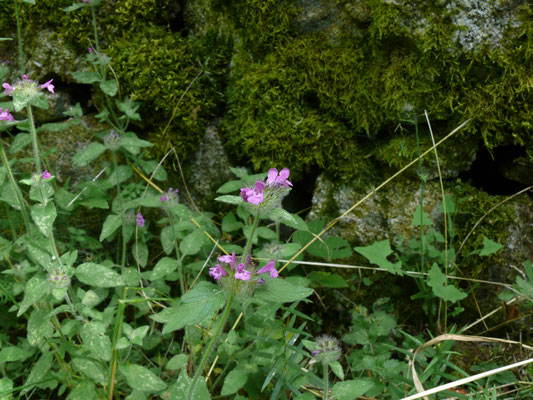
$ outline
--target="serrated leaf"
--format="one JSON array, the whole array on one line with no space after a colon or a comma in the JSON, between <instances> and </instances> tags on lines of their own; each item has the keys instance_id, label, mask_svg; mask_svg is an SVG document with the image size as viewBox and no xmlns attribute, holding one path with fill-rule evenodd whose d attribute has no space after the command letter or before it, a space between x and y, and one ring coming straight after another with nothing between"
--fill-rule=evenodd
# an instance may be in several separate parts
<instances>
[{"instance_id":1,"label":"serrated leaf","mask_svg":"<svg viewBox=\"0 0 533 400\"><path fill-rule=\"evenodd\" d=\"M329 361L329 366L333 372L339 379L344 380L344 374L343 369L341 365L338 361L331 361L330 363Z\"/></svg>"},{"instance_id":2,"label":"serrated leaf","mask_svg":"<svg viewBox=\"0 0 533 400\"><path fill-rule=\"evenodd\" d=\"M446 280L447 282L446 276L440 269L438 265L435 262L429 272L427 283L432 289L434 294L445 301L449 301L453 303L464 298L468 295L458 289L451 283L445 286Z\"/></svg>"},{"instance_id":3,"label":"serrated leaf","mask_svg":"<svg viewBox=\"0 0 533 400\"><path fill-rule=\"evenodd\" d=\"M147 368L140 365L132 364L128 365L122 365L118 368L131 388L146 393L152 393L159 392L166 389L167 385L157 376Z\"/></svg>"},{"instance_id":4,"label":"serrated leaf","mask_svg":"<svg viewBox=\"0 0 533 400\"><path fill-rule=\"evenodd\" d=\"M95 357L108 362L111 358L111 340L106 334L106 330L105 325L99 322L93 322L84 323L80 331L80 336L83 342L83 346Z\"/></svg>"},{"instance_id":5,"label":"serrated leaf","mask_svg":"<svg viewBox=\"0 0 533 400\"><path fill-rule=\"evenodd\" d=\"M244 202L242 198L238 196L224 195L222 196L216 197L215 200L218 201L230 204L238 205L243 203Z\"/></svg>"},{"instance_id":6,"label":"serrated leaf","mask_svg":"<svg viewBox=\"0 0 533 400\"><path fill-rule=\"evenodd\" d=\"M36 275L31 278L26 284L24 291L24 296L23 300L20 304L20 307L17 316L21 315L32 305L39 300L49 292L49 287L48 283L45 279L41 277Z\"/></svg>"},{"instance_id":7,"label":"serrated leaf","mask_svg":"<svg viewBox=\"0 0 533 400\"><path fill-rule=\"evenodd\" d=\"M177 370L183 367L186 363L189 357L185 354L180 354L172 357L167 363L165 368L169 370Z\"/></svg>"},{"instance_id":8,"label":"serrated leaf","mask_svg":"<svg viewBox=\"0 0 533 400\"><path fill-rule=\"evenodd\" d=\"M9 149L9 154L14 154L23 149L32 142L31 134L22 132L18 134L17 135L13 141Z\"/></svg>"},{"instance_id":9,"label":"serrated leaf","mask_svg":"<svg viewBox=\"0 0 533 400\"><path fill-rule=\"evenodd\" d=\"M106 383L106 372L99 363L96 362L96 361L84 358L73 358L72 363L74 369L83 374L92 380L97 383L102 384Z\"/></svg>"},{"instance_id":10,"label":"serrated leaf","mask_svg":"<svg viewBox=\"0 0 533 400\"><path fill-rule=\"evenodd\" d=\"M388 239L374 242L372 245L364 247L355 247L354 250L361 254L368 259L371 263L375 264L393 274L403 275L401 268L401 262L393 263L388 260L386 257L393 253Z\"/></svg>"},{"instance_id":11,"label":"serrated leaf","mask_svg":"<svg viewBox=\"0 0 533 400\"><path fill-rule=\"evenodd\" d=\"M482 248L480 253L478 254L481 256L487 256L491 254L495 253L504 247L504 246L485 237L483 239L483 248Z\"/></svg>"},{"instance_id":12,"label":"serrated leaf","mask_svg":"<svg viewBox=\"0 0 533 400\"><path fill-rule=\"evenodd\" d=\"M366 380L359 379L355 380L350 380L336 383L332 389L332 396L337 400L354 400L363 395L368 391L374 386L373 382Z\"/></svg>"},{"instance_id":13,"label":"serrated leaf","mask_svg":"<svg viewBox=\"0 0 533 400\"><path fill-rule=\"evenodd\" d=\"M221 395L224 396L234 394L246 384L248 376L242 367L237 366L237 367L230 371L226 376L223 386L221 390Z\"/></svg>"},{"instance_id":14,"label":"serrated leaf","mask_svg":"<svg viewBox=\"0 0 533 400\"><path fill-rule=\"evenodd\" d=\"M115 96L118 90L118 86L115 80L108 80L104 81L101 81L99 84L100 89L106 94L111 97Z\"/></svg>"},{"instance_id":15,"label":"serrated leaf","mask_svg":"<svg viewBox=\"0 0 533 400\"><path fill-rule=\"evenodd\" d=\"M170 396L170 400L189 400L188 396L190 387L191 386L192 378L189 378L185 369L182 369L180 374L176 383L169 388ZM211 398L204 379L200 378L198 381L195 391L194 395L193 400L210 400Z\"/></svg>"},{"instance_id":16,"label":"serrated leaf","mask_svg":"<svg viewBox=\"0 0 533 400\"><path fill-rule=\"evenodd\" d=\"M57 212L55 206L53 202L50 202L46 204L34 204L31 208L31 215L33 220L40 231L43 235L48 236L51 234L54 222L57 216Z\"/></svg>"},{"instance_id":17,"label":"serrated leaf","mask_svg":"<svg viewBox=\"0 0 533 400\"><path fill-rule=\"evenodd\" d=\"M418 205L413 215L413 218L411 222L411 226L432 226L433 222L423 210L421 206L422 205Z\"/></svg>"},{"instance_id":18,"label":"serrated leaf","mask_svg":"<svg viewBox=\"0 0 533 400\"><path fill-rule=\"evenodd\" d=\"M115 214L111 214L106 217L106 219L103 225L99 240L101 242L110 236L122 225L123 221L123 220L122 216Z\"/></svg>"},{"instance_id":19,"label":"serrated leaf","mask_svg":"<svg viewBox=\"0 0 533 400\"><path fill-rule=\"evenodd\" d=\"M298 301L304 299L312 294L312 289L301 286L294 285L286 280L279 278L274 279L267 279L264 285L259 286L256 290L254 297L261 300L268 302L281 303Z\"/></svg>"},{"instance_id":20,"label":"serrated leaf","mask_svg":"<svg viewBox=\"0 0 533 400\"><path fill-rule=\"evenodd\" d=\"M87 381L81 381L68 395L66 400L98 400L99 398L96 392L95 386L93 382Z\"/></svg>"},{"instance_id":21,"label":"serrated leaf","mask_svg":"<svg viewBox=\"0 0 533 400\"><path fill-rule=\"evenodd\" d=\"M281 208L277 208L272 210L268 217L271 219L280 221L284 224L292 228L303 231L308 231L309 229L307 225L303 219L296 214L292 214Z\"/></svg>"},{"instance_id":22,"label":"serrated leaf","mask_svg":"<svg viewBox=\"0 0 533 400\"><path fill-rule=\"evenodd\" d=\"M204 233L199 229L197 229L184 237L179 246L181 252L185 255L192 255L196 254L200 251L203 244Z\"/></svg>"},{"instance_id":23,"label":"serrated leaf","mask_svg":"<svg viewBox=\"0 0 533 400\"><path fill-rule=\"evenodd\" d=\"M88 145L86 149L79 151L72 159L73 164L78 167L83 167L87 165L92 161L101 155L107 148L102 144L97 142L93 142Z\"/></svg>"},{"instance_id":24,"label":"serrated leaf","mask_svg":"<svg viewBox=\"0 0 533 400\"><path fill-rule=\"evenodd\" d=\"M106 266L90 262L88 263L84 263L78 266L75 270L75 274L79 281L91 286L105 288L123 286L124 282L122 276Z\"/></svg>"}]
</instances>

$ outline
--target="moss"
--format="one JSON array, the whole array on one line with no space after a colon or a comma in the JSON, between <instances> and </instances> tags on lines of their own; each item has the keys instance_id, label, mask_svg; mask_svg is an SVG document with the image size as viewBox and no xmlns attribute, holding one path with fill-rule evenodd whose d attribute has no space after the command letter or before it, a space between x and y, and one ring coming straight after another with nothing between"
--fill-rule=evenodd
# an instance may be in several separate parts
<instances>
[{"instance_id":1,"label":"moss","mask_svg":"<svg viewBox=\"0 0 533 400\"><path fill-rule=\"evenodd\" d=\"M212 32L200 37L191 37L185 38L178 34L172 34L163 28L155 26L148 26L143 30L133 34L127 34L115 40L108 49L109 53L113 60L112 64L118 76L123 94L142 102L140 111L143 118L142 126L156 145L158 150L163 153L173 146L186 153L195 148L203 134L208 120L218 113L223 99L223 82L221 78L227 71L230 51L232 46L231 41ZM165 126L172 121L165 132Z\"/></svg>"}]
</instances>

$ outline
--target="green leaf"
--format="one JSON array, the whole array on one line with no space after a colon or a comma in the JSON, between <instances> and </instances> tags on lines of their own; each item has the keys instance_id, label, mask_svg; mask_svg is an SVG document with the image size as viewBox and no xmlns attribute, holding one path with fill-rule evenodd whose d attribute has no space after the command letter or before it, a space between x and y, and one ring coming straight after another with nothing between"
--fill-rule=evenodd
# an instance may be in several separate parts
<instances>
[{"instance_id":1,"label":"green leaf","mask_svg":"<svg viewBox=\"0 0 533 400\"><path fill-rule=\"evenodd\" d=\"M51 369L53 358L53 352L49 352L43 354L40 358L34 365L29 374L25 382L25 387L21 393L23 394L31 390L36 383L38 387L38 383L42 381L47 373ZM50 382L47 383L50 384Z\"/></svg>"},{"instance_id":2,"label":"green leaf","mask_svg":"<svg viewBox=\"0 0 533 400\"><path fill-rule=\"evenodd\" d=\"M50 317L48 311L45 309L39 308L35 308L31 313L27 326L27 335L28 343L32 346L38 346L42 344L45 339L51 337L53 333L53 329L50 323Z\"/></svg>"},{"instance_id":3,"label":"green leaf","mask_svg":"<svg viewBox=\"0 0 533 400\"><path fill-rule=\"evenodd\" d=\"M0 352L0 365L6 362L22 361L26 359L32 355L32 353L26 350L21 349L17 347L11 346L2 348Z\"/></svg>"},{"instance_id":4,"label":"green leaf","mask_svg":"<svg viewBox=\"0 0 533 400\"><path fill-rule=\"evenodd\" d=\"M504 246L485 237L483 239L483 248L482 248L480 253L478 254L481 256L487 256L491 254L495 253L504 247Z\"/></svg>"},{"instance_id":5,"label":"green leaf","mask_svg":"<svg viewBox=\"0 0 533 400\"><path fill-rule=\"evenodd\" d=\"M284 224L292 228L303 231L309 231L308 227L304 220L296 214L292 214L281 208L276 208L269 213L269 218L275 221L278 220Z\"/></svg>"},{"instance_id":6,"label":"green leaf","mask_svg":"<svg viewBox=\"0 0 533 400\"><path fill-rule=\"evenodd\" d=\"M243 199L239 196L225 195L214 198L217 201L223 202L225 203L238 205L243 203Z\"/></svg>"},{"instance_id":7,"label":"green leaf","mask_svg":"<svg viewBox=\"0 0 533 400\"><path fill-rule=\"evenodd\" d=\"M258 287L254 296L256 298L268 302L272 302L279 303L299 301L311 295L313 290L302 286L297 286L281 278L277 278L275 279L266 279L265 284Z\"/></svg>"},{"instance_id":8,"label":"green leaf","mask_svg":"<svg viewBox=\"0 0 533 400\"><path fill-rule=\"evenodd\" d=\"M192 255L196 254L200 251L203 244L204 234L202 230L196 229L185 237L181 242L179 247L181 252L185 255Z\"/></svg>"},{"instance_id":9,"label":"green leaf","mask_svg":"<svg viewBox=\"0 0 533 400\"><path fill-rule=\"evenodd\" d=\"M336 288L348 287L347 282L340 275L332 273L321 271L314 271L309 274L309 279L313 282L313 286L323 287Z\"/></svg>"},{"instance_id":10,"label":"green leaf","mask_svg":"<svg viewBox=\"0 0 533 400\"><path fill-rule=\"evenodd\" d=\"M344 374L343 369L341 365L338 361L331 361L330 363L329 361L329 366L337 377L342 380L344 380Z\"/></svg>"},{"instance_id":11,"label":"green leaf","mask_svg":"<svg viewBox=\"0 0 533 400\"><path fill-rule=\"evenodd\" d=\"M92 382L88 381L82 381L70 392L66 399L67 400L98 400L99 398L96 392L95 386Z\"/></svg>"},{"instance_id":12,"label":"green leaf","mask_svg":"<svg viewBox=\"0 0 533 400\"><path fill-rule=\"evenodd\" d=\"M53 202L50 202L46 204L34 204L31 208L31 215L33 220L43 235L47 236L51 235L53 224L57 216L57 212L55 206Z\"/></svg>"},{"instance_id":13,"label":"green leaf","mask_svg":"<svg viewBox=\"0 0 533 400\"><path fill-rule=\"evenodd\" d=\"M420 204L419 204L416 209L413 215L413 218L411 222L411 226L432 226L433 222L427 215L423 210Z\"/></svg>"},{"instance_id":14,"label":"green leaf","mask_svg":"<svg viewBox=\"0 0 533 400\"><path fill-rule=\"evenodd\" d=\"M151 272L149 280L154 280L161 279L170 273L175 271L178 267L178 263L176 259L171 258L167 257L163 257L163 258L159 260Z\"/></svg>"},{"instance_id":15,"label":"green leaf","mask_svg":"<svg viewBox=\"0 0 533 400\"><path fill-rule=\"evenodd\" d=\"M72 363L74 369L83 374L95 382L99 384L104 384L107 382L106 377L106 371L102 368L101 364L97 363L96 361L85 358L73 358Z\"/></svg>"},{"instance_id":16,"label":"green leaf","mask_svg":"<svg viewBox=\"0 0 533 400\"><path fill-rule=\"evenodd\" d=\"M103 323L93 321L84 324L80 331L80 336L83 342L83 346L95 357L108 362L111 358L111 340L106 334L106 329Z\"/></svg>"},{"instance_id":17,"label":"green leaf","mask_svg":"<svg viewBox=\"0 0 533 400\"><path fill-rule=\"evenodd\" d=\"M109 175L108 180L109 183L114 186L123 182L131 178L133 174L133 171L131 167L127 165L120 165Z\"/></svg>"},{"instance_id":18,"label":"green leaf","mask_svg":"<svg viewBox=\"0 0 533 400\"><path fill-rule=\"evenodd\" d=\"M168 256L174 249L175 244L176 246L176 239L175 234L171 226L165 226L161 231L160 237L161 243L164 251Z\"/></svg>"},{"instance_id":19,"label":"green leaf","mask_svg":"<svg viewBox=\"0 0 533 400\"><path fill-rule=\"evenodd\" d=\"M146 393L152 393L159 392L166 389L167 385L161 379L148 369L142 366L134 364L122 365L118 368L131 388Z\"/></svg>"},{"instance_id":20,"label":"green leaf","mask_svg":"<svg viewBox=\"0 0 533 400\"><path fill-rule=\"evenodd\" d=\"M45 278L35 275L27 281L24 291L24 296L23 300L20 304L20 307L17 316L21 315L32 305L39 300L48 293L49 289L49 285Z\"/></svg>"},{"instance_id":21,"label":"green leaf","mask_svg":"<svg viewBox=\"0 0 533 400\"><path fill-rule=\"evenodd\" d=\"M12 143L9 149L9 154L14 154L25 148L25 147L31 143L32 139L30 134L28 133L20 132L15 138Z\"/></svg>"},{"instance_id":22,"label":"green leaf","mask_svg":"<svg viewBox=\"0 0 533 400\"><path fill-rule=\"evenodd\" d=\"M355 247L354 250L361 254L368 259L371 263L375 264L393 274L403 275L401 268L401 261L394 264L387 259L387 255L388 256L393 253L388 239L374 242L372 245L364 247Z\"/></svg>"},{"instance_id":23,"label":"green leaf","mask_svg":"<svg viewBox=\"0 0 533 400\"><path fill-rule=\"evenodd\" d=\"M244 368L238 366L230 371L225 378L223 386L221 390L221 395L224 396L234 394L246 384L248 376L245 372Z\"/></svg>"},{"instance_id":24,"label":"green leaf","mask_svg":"<svg viewBox=\"0 0 533 400\"><path fill-rule=\"evenodd\" d=\"M9 400L13 398L9 395L13 392L13 381L8 378L1 378L0 381L0 400Z\"/></svg>"},{"instance_id":25,"label":"green leaf","mask_svg":"<svg viewBox=\"0 0 533 400\"><path fill-rule=\"evenodd\" d=\"M149 253L148 248L145 242L143 241L136 241L134 245L132 247L132 254L135 259L139 264L143 269L146 265L148 260L148 255Z\"/></svg>"},{"instance_id":26,"label":"green leaf","mask_svg":"<svg viewBox=\"0 0 533 400\"><path fill-rule=\"evenodd\" d=\"M117 106L121 112L125 114L129 119L136 121L140 121L141 119L140 115L136 112L140 105L139 103L135 102L128 98L124 101L123 102L118 100L115 101Z\"/></svg>"},{"instance_id":27,"label":"green leaf","mask_svg":"<svg viewBox=\"0 0 533 400\"><path fill-rule=\"evenodd\" d=\"M237 220L235 214L232 212L230 212L223 218L222 223L222 231L225 232L233 232L239 230L243 225L243 223Z\"/></svg>"},{"instance_id":28,"label":"green leaf","mask_svg":"<svg viewBox=\"0 0 533 400\"><path fill-rule=\"evenodd\" d=\"M72 159L73 165L79 167L83 167L87 165L92 161L101 155L107 148L102 144L97 142L93 142L88 145L86 149L82 150L75 155Z\"/></svg>"},{"instance_id":29,"label":"green leaf","mask_svg":"<svg viewBox=\"0 0 533 400\"><path fill-rule=\"evenodd\" d=\"M121 215L113 214L109 214L106 218L103 225L101 234L99 239L100 241L101 242L110 236L122 225L123 221L123 219Z\"/></svg>"},{"instance_id":30,"label":"green leaf","mask_svg":"<svg viewBox=\"0 0 533 400\"><path fill-rule=\"evenodd\" d=\"M123 286L124 282L122 276L106 266L90 262L88 263L84 263L78 266L75 270L75 274L80 281L91 286L105 288Z\"/></svg>"},{"instance_id":31,"label":"green leaf","mask_svg":"<svg viewBox=\"0 0 533 400\"><path fill-rule=\"evenodd\" d=\"M99 85L101 90L106 94L111 97L115 96L118 90L118 86L115 80L108 80L104 81L100 81Z\"/></svg>"},{"instance_id":32,"label":"green leaf","mask_svg":"<svg viewBox=\"0 0 533 400\"><path fill-rule=\"evenodd\" d=\"M180 374L176 383L170 387L170 400L187 400L189 399L188 395L192 380L192 378L189 378L185 369L182 369ZM199 378L195 391L193 399L196 400L210 400L211 397L207 388L206 384L205 379Z\"/></svg>"},{"instance_id":33,"label":"green leaf","mask_svg":"<svg viewBox=\"0 0 533 400\"><path fill-rule=\"evenodd\" d=\"M370 381L361 379L351 380L336 383L332 389L332 396L337 400L354 400L363 395L373 387L374 383Z\"/></svg>"},{"instance_id":34,"label":"green leaf","mask_svg":"<svg viewBox=\"0 0 533 400\"><path fill-rule=\"evenodd\" d=\"M174 356L170 359L166 365L166 369L171 370L177 370L183 367L186 363L189 357L185 354L180 354Z\"/></svg>"},{"instance_id":35,"label":"green leaf","mask_svg":"<svg viewBox=\"0 0 533 400\"><path fill-rule=\"evenodd\" d=\"M245 184L240 180L235 180L227 182L220 187L219 188L216 192L219 193L230 193L239 189L245 186Z\"/></svg>"},{"instance_id":36,"label":"green leaf","mask_svg":"<svg viewBox=\"0 0 533 400\"><path fill-rule=\"evenodd\" d=\"M429 272L427 283L432 289L434 294L445 301L449 301L453 303L464 298L468 295L458 289L450 282L446 287L445 284L447 281L446 276L440 269L438 265L435 262Z\"/></svg>"},{"instance_id":37,"label":"green leaf","mask_svg":"<svg viewBox=\"0 0 533 400\"><path fill-rule=\"evenodd\" d=\"M101 78L98 72L94 71L74 71L76 72L71 72L71 74L75 81L82 84L90 84L101 81Z\"/></svg>"}]
</instances>

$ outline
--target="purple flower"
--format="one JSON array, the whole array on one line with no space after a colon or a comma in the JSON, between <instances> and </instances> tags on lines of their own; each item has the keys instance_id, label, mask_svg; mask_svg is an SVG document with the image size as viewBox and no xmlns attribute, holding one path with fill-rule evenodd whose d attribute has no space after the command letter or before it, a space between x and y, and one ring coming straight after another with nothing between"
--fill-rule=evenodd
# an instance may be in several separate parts
<instances>
[{"instance_id":1,"label":"purple flower","mask_svg":"<svg viewBox=\"0 0 533 400\"><path fill-rule=\"evenodd\" d=\"M41 86L42 89L47 89L49 92L54 93L54 85L53 85L50 83L54 80L52 79L42 85Z\"/></svg>"},{"instance_id":2,"label":"purple flower","mask_svg":"<svg viewBox=\"0 0 533 400\"><path fill-rule=\"evenodd\" d=\"M13 95L14 87L9 84L6 82L7 83L3 83L2 86L5 90L5 94L9 96L11 96Z\"/></svg>"},{"instance_id":3,"label":"purple flower","mask_svg":"<svg viewBox=\"0 0 533 400\"><path fill-rule=\"evenodd\" d=\"M136 220L137 224L139 227L143 227L145 225L145 221L143 217L142 213L138 213L136 216Z\"/></svg>"},{"instance_id":4,"label":"purple flower","mask_svg":"<svg viewBox=\"0 0 533 400\"><path fill-rule=\"evenodd\" d=\"M251 275L251 273L247 270L245 269L245 265L244 263L240 263L237 267L235 275L235 279L237 279L245 281L250 279Z\"/></svg>"},{"instance_id":5,"label":"purple flower","mask_svg":"<svg viewBox=\"0 0 533 400\"><path fill-rule=\"evenodd\" d=\"M278 272L275 268L275 262L276 261L272 260L269 262L263 267L257 271L257 274L269 273L271 279L274 278L278 277Z\"/></svg>"},{"instance_id":6,"label":"purple flower","mask_svg":"<svg viewBox=\"0 0 533 400\"><path fill-rule=\"evenodd\" d=\"M93 48L91 47L89 47L88 50L89 53L92 53L93 52Z\"/></svg>"},{"instance_id":7,"label":"purple flower","mask_svg":"<svg viewBox=\"0 0 533 400\"><path fill-rule=\"evenodd\" d=\"M179 190L178 189L174 189L170 187L160 198L160 201L163 202L168 202L177 201L178 199L178 194Z\"/></svg>"},{"instance_id":8,"label":"purple flower","mask_svg":"<svg viewBox=\"0 0 533 400\"><path fill-rule=\"evenodd\" d=\"M283 186L288 187L293 185L288 179L290 173L290 169L284 168L278 173L277 168L273 168L268 171L268 176L266 181L267 185L272 186Z\"/></svg>"},{"instance_id":9,"label":"purple flower","mask_svg":"<svg viewBox=\"0 0 533 400\"><path fill-rule=\"evenodd\" d=\"M42 174L41 178L44 180L51 178L52 176L48 170L45 170Z\"/></svg>"},{"instance_id":10,"label":"purple flower","mask_svg":"<svg viewBox=\"0 0 533 400\"><path fill-rule=\"evenodd\" d=\"M9 113L9 109L3 110L0 106L0 121L14 121L14 119L13 115Z\"/></svg>"},{"instance_id":11,"label":"purple flower","mask_svg":"<svg viewBox=\"0 0 533 400\"><path fill-rule=\"evenodd\" d=\"M265 182L257 181L254 188L241 188L241 196L245 202L257 205L261 204L263 202L264 198Z\"/></svg>"},{"instance_id":12,"label":"purple flower","mask_svg":"<svg viewBox=\"0 0 533 400\"><path fill-rule=\"evenodd\" d=\"M228 273L224 270L220 264L216 264L216 266L211 268L209 273L215 280L219 280L222 276L228 275Z\"/></svg>"},{"instance_id":13,"label":"purple flower","mask_svg":"<svg viewBox=\"0 0 533 400\"><path fill-rule=\"evenodd\" d=\"M230 265L232 270L235 270L236 266L236 255L234 250L231 255L227 255L219 256L218 259L219 261Z\"/></svg>"}]
</instances>

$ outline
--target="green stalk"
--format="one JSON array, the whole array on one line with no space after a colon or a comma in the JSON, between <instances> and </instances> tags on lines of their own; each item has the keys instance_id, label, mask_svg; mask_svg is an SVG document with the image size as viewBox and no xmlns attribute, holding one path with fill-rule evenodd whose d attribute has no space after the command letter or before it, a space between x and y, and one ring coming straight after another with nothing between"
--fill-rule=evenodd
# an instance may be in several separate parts
<instances>
[{"instance_id":1,"label":"green stalk","mask_svg":"<svg viewBox=\"0 0 533 400\"><path fill-rule=\"evenodd\" d=\"M218 326L212 338L211 339L199 365L194 374L191 384L188 396L188 400L193 400L194 398L195 391L198 381L207 362L210 354L227 320L232 304L234 293L231 291L228 299L220 321Z\"/></svg>"},{"instance_id":2,"label":"green stalk","mask_svg":"<svg viewBox=\"0 0 533 400\"><path fill-rule=\"evenodd\" d=\"M178 245L177 243L176 234L174 226L174 221L172 213L172 211L168 207L168 212L169 220L172 232L175 242L174 248L176 255L176 259L178 262L178 278L180 283L180 287L181 295L185 295L185 287L183 277L182 263L182 259L180 258Z\"/></svg>"},{"instance_id":3,"label":"green stalk","mask_svg":"<svg viewBox=\"0 0 533 400\"><path fill-rule=\"evenodd\" d=\"M250 236L247 241L246 245L243 252L243 253L242 257L243 263L246 258L247 254L251 247L252 241L255 231L257 228L259 221L259 215L260 213L258 212L253 223L253 224Z\"/></svg>"},{"instance_id":4,"label":"green stalk","mask_svg":"<svg viewBox=\"0 0 533 400\"><path fill-rule=\"evenodd\" d=\"M8 178L16 195L19 206L20 207L23 220L31 240L34 241L31 233L29 216L28 215L21 191L14 177L11 169L9 163L3 144L3 140L0 140L0 152L4 166L7 172Z\"/></svg>"},{"instance_id":5,"label":"green stalk","mask_svg":"<svg viewBox=\"0 0 533 400\"><path fill-rule=\"evenodd\" d=\"M19 11L19 7L18 0L14 0L17 29L18 50L19 56L19 71L22 76L24 73L24 64L23 45L21 28L21 24Z\"/></svg>"},{"instance_id":6,"label":"green stalk","mask_svg":"<svg viewBox=\"0 0 533 400\"><path fill-rule=\"evenodd\" d=\"M118 350L116 350L116 344L120 338L122 330L122 326L123 322L126 303L122 299L118 299L118 309L113 332L112 355L110 362L108 376L108 399L111 400L113 399L113 395L118 355ZM124 289L124 299L126 296L126 289Z\"/></svg>"},{"instance_id":7,"label":"green stalk","mask_svg":"<svg viewBox=\"0 0 533 400\"><path fill-rule=\"evenodd\" d=\"M328 364L325 362L323 362L323 369L324 381L324 385L323 400L327 400L328 398L328 393L329 389L328 384Z\"/></svg>"},{"instance_id":8,"label":"green stalk","mask_svg":"<svg viewBox=\"0 0 533 400\"><path fill-rule=\"evenodd\" d=\"M31 133L33 150L34 156L34 160L36 168L36 172L41 176L43 171L42 171L38 140L36 131L35 126L31 105L27 104L27 113L29 121L30 133Z\"/></svg>"},{"instance_id":9,"label":"green stalk","mask_svg":"<svg viewBox=\"0 0 533 400\"><path fill-rule=\"evenodd\" d=\"M112 154L113 162L114 166L114 170L116 174L117 179L116 184L120 207L121 211L122 221L122 252L121 267L124 268L126 260L126 251L127 245L126 241L125 228L123 201L121 193L120 184L118 181L119 176L118 173L118 165L116 153L113 149Z\"/></svg>"},{"instance_id":10,"label":"green stalk","mask_svg":"<svg viewBox=\"0 0 533 400\"><path fill-rule=\"evenodd\" d=\"M420 215L420 234L421 256L421 262L420 269L421 267L421 272L425 272L424 264L425 266L424 243L424 237L423 214L423 209L424 191L425 183L422 177L422 165L420 145L419 139L418 124L416 113L414 117L415 132L417 148L418 162L418 171L421 178L420 203L421 212Z\"/></svg>"}]
</instances>

